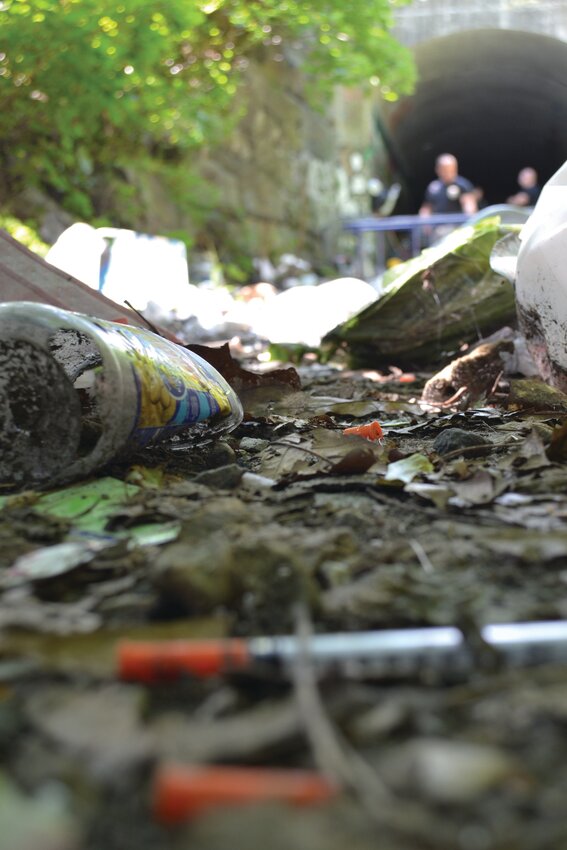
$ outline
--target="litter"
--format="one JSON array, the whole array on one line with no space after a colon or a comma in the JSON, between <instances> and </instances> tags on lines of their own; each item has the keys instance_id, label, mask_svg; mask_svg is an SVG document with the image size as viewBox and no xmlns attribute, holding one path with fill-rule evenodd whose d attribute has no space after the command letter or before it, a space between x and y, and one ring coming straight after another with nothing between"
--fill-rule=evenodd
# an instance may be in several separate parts
<instances>
[{"instance_id":1,"label":"litter","mask_svg":"<svg viewBox=\"0 0 567 850\"><path fill-rule=\"evenodd\" d=\"M77 222L64 231L47 253L46 259L48 263L71 275L120 304L129 299L138 309L145 310L157 291L164 309L170 309L185 295L189 285L189 280L186 247L180 240L118 228L107 227L95 228L85 222ZM156 280L161 281L156 288Z\"/></svg>"},{"instance_id":2,"label":"litter","mask_svg":"<svg viewBox=\"0 0 567 850\"><path fill-rule=\"evenodd\" d=\"M325 802L337 794L338 788L322 775L312 771L302 770L228 766L186 765L171 763L159 768L154 781L153 796L153 809L157 820L166 825L174 825L218 806L250 804L269 801L277 801L300 805L309 805Z\"/></svg>"},{"instance_id":3,"label":"litter","mask_svg":"<svg viewBox=\"0 0 567 850\"><path fill-rule=\"evenodd\" d=\"M509 232L519 229L519 225L505 225L497 217L459 228L440 243L388 271L384 278L384 289L380 297L342 325L328 333L322 342L332 349L340 345L346 346L353 367L383 368L395 363L398 367L423 369L427 364L435 363L449 351L458 349L463 342L471 342L515 320L515 304L513 288L490 267L490 255L495 242Z\"/></svg>"},{"instance_id":4,"label":"litter","mask_svg":"<svg viewBox=\"0 0 567 850\"><path fill-rule=\"evenodd\" d=\"M259 310L253 318L253 329L255 333L275 343L297 343L317 347L324 335L376 300L377 293L371 285L356 278L346 277L327 281L317 285L297 286L279 294L265 302L263 310Z\"/></svg>"},{"instance_id":5,"label":"litter","mask_svg":"<svg viewBox=\"0 0 567 850\"><path fill-rule=\"evenodd\" d=\"M147 330L69 312L49 306L25 302L0 303L0 483L18 487L56 485L88 475L119 456L165 439L188 439L196 445L230 430L240 423L243 413L239 398L217 370L199 356Z\"/></svg>"},{"instance_id":6,"label":"litter","mask_svg":"<svg viewBox=\"0 0 567 850\"><path fill-rule=\"evenodd\" d=\"M468 672L474 664L473 654L461 630L453 626L345 633L318 634L311 636L305 646L306 655L318 670L351 670L362 676L391 677L418 675L422 672L436 672L443 675ZM259 665L286 667L302 654L304 646L295 636L281 635L241 639L237 638L224 640L122 641L117 646L118 675L124 680L150 683L177 679L185 675L204 677L255 669ZM567 621L543 621L485 625L479 631L483 641L501 654L509 666L526 666L548 662L567 663Z\"/></svg>"},{"instance_id":7,"label":"litter","mask_svg":"<svg viewBox=\"0 0 567 850\"><path fill-rule=\"evenodd\" d=\"M0 229L0 290L2 302L26 301L46 304L116 322L119 317L126 320L128 324L146 326L136 314L122 305L114 303L102 293L55 267L14 239L7 233Z\"/></svg>"},{"instance_id":8,"label":"litter","mask_svg":"<svg viewBox=\"0 0 567 850\"><path fill-rule=\"evenodd\" d=\"M349 427L343 430L343 434L348 435L357 435L365 438L371 441L381 440L383 436L383 429L378 421L374 420L373 422L361 425Z\"/></svg>"},{"instance_id":9,"label":"litter","mask_svg":"<svg viewBox=\"0 0 567 850\"><path fill-rule=\"evenodd\" d=\"M567 161L545 185L532 214L520 232L520 242L515 272L515 289L519 326L525 337L527 345L543 379L563 392L567 391L567 312L566 303L567 281L567 254L565 244L567 229Z\"/></svg>"}]
</instances>

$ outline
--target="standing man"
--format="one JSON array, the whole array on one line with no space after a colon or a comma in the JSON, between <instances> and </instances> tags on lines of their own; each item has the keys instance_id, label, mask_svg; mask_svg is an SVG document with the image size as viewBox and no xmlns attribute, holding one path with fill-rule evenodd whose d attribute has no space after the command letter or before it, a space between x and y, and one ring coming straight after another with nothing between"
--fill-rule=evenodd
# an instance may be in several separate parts
<instances>
[{"instance_id":1,"label":"standing man","mask_svg":"<svg viewBox=\"0 0 567 850\"><path fill-rule=\"evenodd\" d=\"M478 211L477 197L473 183L458 174L458 163L456 157L446 152L436 157L435 170L438 179L434 180L427 186L424 201L419 211L419 215L427 215L445 213L463 213L472 214Z\"/></svg>"},{"instance_id":2,"label":"standing man","mask_svg":"<svg viewBox=\"0 0 567 850\"><path fill-rule=\"evenodd\" d=\"M534 206L541 192L541 188L538 184L538 175L534 168L530 167L524 167L519 173L517 178L520 191L508 198L506 203L522 206Z\"/></svg>"}]
</instances>

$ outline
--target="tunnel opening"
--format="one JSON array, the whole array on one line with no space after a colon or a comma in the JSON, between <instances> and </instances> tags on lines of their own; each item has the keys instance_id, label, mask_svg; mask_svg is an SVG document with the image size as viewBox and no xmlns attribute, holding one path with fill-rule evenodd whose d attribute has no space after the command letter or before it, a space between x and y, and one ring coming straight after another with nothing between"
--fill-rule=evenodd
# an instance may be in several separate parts
<instances>
[{"instance_id":1,"label":"tunnel opening","mask_svg":"<svg viewBox=\"0 0 567 850\"><path fill-rule=\"evenodd\" d=\"M524 166L536 168L542 185L567 158L567 44L547 36L526 32L488 29L467 31L430 40L415 47L419 80L414 94L383 110L377 121L389 154L392 174L404 187L395 212L416 213L428 182L434 178L434 163L438 153L451 152L459 159L459 172L484 191L483 205L503 203L517 188L517 173Z\"/></svg>"}]
</instances>

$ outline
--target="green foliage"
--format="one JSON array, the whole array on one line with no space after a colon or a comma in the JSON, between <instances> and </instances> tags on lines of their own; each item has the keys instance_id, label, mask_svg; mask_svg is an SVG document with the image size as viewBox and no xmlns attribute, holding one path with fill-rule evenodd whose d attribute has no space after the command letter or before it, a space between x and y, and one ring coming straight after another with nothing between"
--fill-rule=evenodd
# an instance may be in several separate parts
<instances>
[{"instance_id":1,"label":"green foliage","mask_svg":"<svg viewBox=\"0 0 567 850\"><path fill-rule=\"evenodd\" d=\"M301 56L314 91L326 93L336 84L350 85L365 82L380 86L385 97L410 90L415 76L410 54L388 35L393 6L407 0L316 0L310 3L291 0L97 0L4 0L0 13L0 164L16 189L19 182L35 182L61 198L66 208L85 219L93 215L92 197L95 174L153 158L174 163L190 149L220 140L239 117L234 98L245 77L246 64L260 50L268 60L281 61L291 52Z\"/></svg>"},{"instance_id":2,"label":"green foliage","mask_svg":"<svg viewBox=\"0 0 567 850\"><path fill-rule=\"evenodd\" d=\"M222 267L223 277L228 285L232 285L239 286L245 284L249 278L253 268L249 257L237 257L235 262L222 263Z\"/></svg>"},{"instance_id":3,"label":"green foliage","mask_svg":"<svg viewBox=\"0 0 567 850\"><path fill-rule=\"evenodd\" d=\"M0 214L0 229L7 231L12 237L40 256L44 257L49 249L49 246L40 237L33 227L12 216Z\"/></svg>"}]
</instances>

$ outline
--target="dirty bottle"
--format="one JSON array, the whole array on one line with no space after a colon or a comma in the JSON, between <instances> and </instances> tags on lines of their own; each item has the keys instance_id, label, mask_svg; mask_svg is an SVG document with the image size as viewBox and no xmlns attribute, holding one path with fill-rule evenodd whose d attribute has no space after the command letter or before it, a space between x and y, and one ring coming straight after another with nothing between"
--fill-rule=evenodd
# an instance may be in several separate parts
<instances>
[{"instance_id":1,"label":"dirty bottle","mask_svg":"<svg viewBox=\"0 0 567 850\"><path fill-rule=\"evenodd\" d=\"M9 487L41 487L56 485L94 473L110 461L169 438L172 444L204 442L239 425L243 415L239 398L217 370L198 355L143 328L111 322L46 305L28 302L0 303L0 483Z\"/></svg>"}]
</instances>

